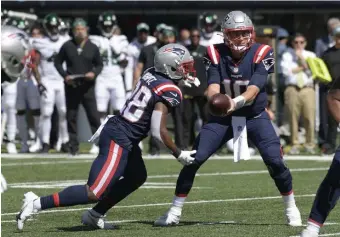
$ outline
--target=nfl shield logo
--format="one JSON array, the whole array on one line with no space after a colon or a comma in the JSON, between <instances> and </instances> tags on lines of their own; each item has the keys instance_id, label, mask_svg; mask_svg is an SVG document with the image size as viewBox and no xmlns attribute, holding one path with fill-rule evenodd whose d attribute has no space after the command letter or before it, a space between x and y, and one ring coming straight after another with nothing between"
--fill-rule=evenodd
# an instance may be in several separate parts
<instances>
[{"instance_id":1,"label":"nfl shield logo","mask_svg":"<svg viewBox=\"0 0 340 237\"><path fill-rule=\"evenodd\" d=\"M238 73L239 70L238 67L234 67L233 70L234 73Z\"/></svg>"}]
</instances>

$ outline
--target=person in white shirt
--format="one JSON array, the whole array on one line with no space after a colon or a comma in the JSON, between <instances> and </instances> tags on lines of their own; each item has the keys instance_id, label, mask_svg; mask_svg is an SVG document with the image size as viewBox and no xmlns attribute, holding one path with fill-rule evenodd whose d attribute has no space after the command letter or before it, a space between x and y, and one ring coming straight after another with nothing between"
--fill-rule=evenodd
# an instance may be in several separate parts
<instances>
[{"instance_id":1,"label":"person in white shirt","mask_svg":"<svg viewBox=\"0 0 340 237\"><path fill-rule=\"evenodd\" d=\"M314 144L315 124L315 112L316 108L315 97L314 82L312 78L311 73L306 62L307 57L317 57L313 52L305 50L307 43L306 38L301 34L296 34L293 39L293 44L294 52L287 51L283 54L281 63L282 71L286 79L285 80L286 88L284 93L285 101L285 105L287 109L288 117L290 126L292 147L290 151L291 154L299 154L298 130L298 126L300 115L302 115L304 127L306 131L306 139L305 148L308 153L315 153L314 149L315 143Z\"/></svg>"},{"instance_id":2,"label":"person in white shirt","mask_svg":"<svg viewBox=\"0 0 340 237\"><path fill-rule=\"evenodd\" d=\"M136 28L137 32L137 35L129 45L128 48L128 62L127 66L125 70L125 76L124 74L125 81L126 97L128 98L130 95L133 88L133 80L134 68L136 67L141 50L144 46L147 46L156 42L156 38L150 35L149 36L150 28L146 23L143 22L138 24Z\"/></svg>"}]
</instances>

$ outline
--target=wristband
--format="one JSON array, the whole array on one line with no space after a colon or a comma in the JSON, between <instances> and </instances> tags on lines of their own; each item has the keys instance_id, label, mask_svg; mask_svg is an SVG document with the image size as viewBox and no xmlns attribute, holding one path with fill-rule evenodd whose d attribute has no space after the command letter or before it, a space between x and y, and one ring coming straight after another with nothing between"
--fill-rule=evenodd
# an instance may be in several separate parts
<instances>
[{"instance_id":1,"label":"wristband","mask_svg":"<svg viewBox=\"0 0 340 237\"><path fill-rule=\"evenodd\" d=\"M176 147L176 150L171 154L174 155L177 159L181 153L181 150L180 149Z\"/></svg>"},{"instance_id":2,"label":"wristband","mask_svg":"<svg viewBox=\"0 0 340 237\"><path fill-rule=\"evenodd\" d=\"M241 108L245 105L245 100L244 96L238 96L233 99L233 100L235 104L235 110L237 110Z\"/></svg>"}]
</instances>

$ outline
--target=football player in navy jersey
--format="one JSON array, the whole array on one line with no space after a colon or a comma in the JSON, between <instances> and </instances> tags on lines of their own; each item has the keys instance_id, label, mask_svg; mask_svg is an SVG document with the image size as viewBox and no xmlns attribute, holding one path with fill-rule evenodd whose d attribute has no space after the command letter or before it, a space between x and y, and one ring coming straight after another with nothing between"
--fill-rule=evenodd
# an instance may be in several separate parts
<instances>
[{"instance_id":1,"label":"football player in navy jersey","mask_svg":"<svg viewBox=\"0 0 340 237\"><path fill-rule=\"evenodd\" d=\"M320 185L315 198L309 217L308 221L307 226L303 231L300 236L303 237L318 237L320 229L324 223L331 211L335 206L340 196L340 145L336 151L331 165L328 171L326 176ZM328 94L327 99L328 106L329 110L336 122L340 125L340 77L338 77L333 84Z\"/></svg>"},{"instance_id":2,"label":"football player in navy jersey","mask_svg":"<svg viewBox=\"0 0 340 237\"><path fill-rule=\"evenodd\" d=\"M258 149L269 172L283 198L285 206L285 213L289 226L301 226L300 212L296 206L293 191L291 174L282 157L280 142L265 110L267 103L267 95L265 89L268 75L273 73L274 57L272 47L254 42L254 27L250 18L244 13L240 11L231 11L224 19L222 26L224 37L224 43L208 46L206 56L208 63L208 84L207 95L209 100L213 95L220 93L226 94L232 98L231 107L224 117L211 117L207 124L203 126L194 144L194 149L197 150L194 162L182 169L179 175L172 205L168 211L154 223L158 226L178 225L185 200L192 187L196 173L203 163L223 145L230 139L243 130L248 137ZM249 149L247 145L234 150L234 160L236 152L243 153ZM239 124L233 130L234 122ZM234 146L239 144L234 142Z\"/></svg>"},{"instance_id":3,"label":"football player in navy jersey","mask_svg":"<svg viewBox=\"0 0 340 237\"><path fill-rule=\"evenodd\" d=\"M195 160L192 156L197 151L183 151L177 148L167 131L166 122L168 111L181 103L182 95L180 89L173 83L182 79L188 85L194 84L199 87L199 80L195 78L194 61L188 50L184 46L177 44L169 44L160 48L156 53L154 60L154 67L146 71L142 76L133 92L121 110L119 116L113 116L104 123L95 134L99 134L99 154L92 164L87 184L71 186L58 193L43 197L39 197L32 192L25 193L21 211L17 216L17 225L19 230L23 229L24 223L32 213L51 208L93 203L97 203L94 208L82 214L82 223L95 228L107 229L113 227L104 223L104 215L109 209L140 187L145 181L147 177L147 172L142 157L141 151L138 145L141 140L145 138L150 130L153 136L161 140L179 162L184 165L189 165Z\"/></svg>"}]
</instances>

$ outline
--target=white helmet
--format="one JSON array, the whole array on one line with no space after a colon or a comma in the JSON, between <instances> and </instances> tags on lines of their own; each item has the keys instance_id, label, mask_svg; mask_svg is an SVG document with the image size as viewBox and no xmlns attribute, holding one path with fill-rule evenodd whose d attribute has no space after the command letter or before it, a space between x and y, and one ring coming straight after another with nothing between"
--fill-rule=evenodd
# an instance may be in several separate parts
<instances>
[{"instance_id":1,"label":"white helmet","mask_svg":"<svg viewBox=\"0 0 340 237\"><path fill-rule=\"evenodd\" d=\"M233 11L228 13L223 22L221 26L224 36L225 42L230 49L235 51L242 52L246 51L254 42L255 35L254 32L254 27L252 22L250 18L246 14L241 11Z\"/></svg>"},{"instance_id":2,"label":"white helmet","mask_svg":"<svg viewBox=\"0 0 340 237\"><path fill-rule=\"evenodd\" d=\"M2 26L1 31L1 66L2 70L6 73L13 83L19 77L25 67L26 61L25 62L26 57L30 52L32 48L29 42L29 38L27 34L23 31L16 28L12 26Z\"/></svg>"},{"instance_id":3,"label":"white helmet","mask_svg":"<svg viewBox=\"0 0 340 237\"><path fill-rule=\"evenodd\" d=\"M194 62L193 58L190 54L188 50L182 45L174 43L165 45L158 50L155 55L154 60L154 67L156 72L162 73L174 80L186 79L190 76L195 77Z\"/></svg>"}]
</instances>

